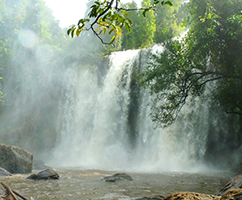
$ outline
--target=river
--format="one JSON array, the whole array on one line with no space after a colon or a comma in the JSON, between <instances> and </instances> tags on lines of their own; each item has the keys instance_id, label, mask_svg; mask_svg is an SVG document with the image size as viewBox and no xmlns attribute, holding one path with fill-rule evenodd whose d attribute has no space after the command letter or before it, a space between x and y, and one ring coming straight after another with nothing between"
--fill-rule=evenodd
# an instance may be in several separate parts
<instances>
[{"instance_id":1,"label":"river","mask_svg":"<svg viewBox=\"0 0 242 200\"><path fill-rule=\"evenodd\" d=\"M114 183L110 183L102 181L102 178L108 175L113 175L116 171L85 170L82 170L77 168L69 169L62 168L57 170L56 170L60 176L59 180L36 181L30 180L26 180L27 175L16 175L9 177L0 177L0 180L28 199L35 200L80 200L90 199L93 200L107 200L124 199L128 200L144 197L150 197L156 195L166 196L175 192L184 191L197 192L209 194L213 194L227 183L235 175L229 172L197 173L184 173L178 172L156 173L127 173L133 177L133 181L127 181ZM35 174L38 171L34 171Z\"/></svg>"}]
</instances>

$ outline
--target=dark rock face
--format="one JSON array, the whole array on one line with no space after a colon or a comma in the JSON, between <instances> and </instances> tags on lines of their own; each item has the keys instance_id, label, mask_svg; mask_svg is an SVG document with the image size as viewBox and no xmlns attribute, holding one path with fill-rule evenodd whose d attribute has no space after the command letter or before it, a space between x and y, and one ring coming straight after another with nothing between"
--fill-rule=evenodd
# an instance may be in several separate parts
<instances>
[{"instance_id":1,"label":"dark rock face","mask_svg":"<svg viewBox=\"0 0 242 200\"><path fill-rule=\"evenodd\" d=\"M125 173L117 173L111 176L104 177L103 180L107 182L111 182L124 181L131 181L133 180L132 177Z\"/></svg>"},{"instance_id":2,"label":"dark rock face","mask_svg":"<svg viewBox=\"0 0 242 200\"><path fill-rule=\"evenodd\" d=\"M33 154L30 153L20 148L14 146L2 144L0 144L0 167L4 168L5 169L11 173L15 174L17 173L22 174L27 173L31 173L32 170Z\"/></svg>"},{"instance_id":3,"label":"dark rock face","mask_svg":"<svg viewBox=\"0 0 242 200\"><path fill-rule=\"evenodd\" d=\"M12 174L3 168L0 167L0 176L12 176Z\"/></svg>"},{"instance_id":4,"label":"dark rock face","mask_svg":"<svg viewBox=\"0 0 242 200\"><path fill-rule=\"evenodd\" d=\"M234 189L241 189L242 187L242 175L239 175L237 176L230 181L222 188L217 192L216 193L215 195L220 196L221 196L227 192L228 191Z\"/></svg>"},{"instance_id":5,"label":"dark rock face","mask_svg":"<svg viewBox=\"0 0 242 200\"><path fill-rule=\"evenodd\" d=\"M34 180L44 180L57 179L55 180L59 179L59 175L52 169L48 169L41 171L37 174L33 174L28 177L27 178L27 179Z\"/></svg>"}]
</instances>

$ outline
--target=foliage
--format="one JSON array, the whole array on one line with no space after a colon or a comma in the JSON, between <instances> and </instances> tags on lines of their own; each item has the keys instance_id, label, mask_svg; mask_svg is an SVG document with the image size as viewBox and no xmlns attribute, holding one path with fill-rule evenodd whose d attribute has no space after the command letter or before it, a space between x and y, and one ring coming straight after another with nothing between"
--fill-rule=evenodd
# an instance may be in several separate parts
<instances>
[{"instance_id":1,"label":"foliage","mask_svg":"<svg viewBox=\"0 0 242 200\"><path fill-rule=\"evenodd\" d=\"M179 34L184 30L184 27L182 27L182 21L179 19L183 17L184 16L180 16L182 11L181 8L186 5L184 3L183 5L181 0L173 0L173 6L169 7L165 7L159 5L155 11L156 29L154 39L155 43L161 43L168 39L178 35Z\"/></svg>"},{"instance_id":2,"label":"foliage","mask_svg":"<svg viewBox=\"0 0 242 200\"><path fill-rule=\"evenodd\" d=\"M154 34L156 30L155 17L154 11L152 10L150 10L145 16L145 18L142 18L140 19L143 30L139 32L139 37L142 43L141 48L147 47L152 45L154 42L153 37L154 39ZM142 7L151 7L151 0L143 0L142 3Z\"/></svg>"},{"instance_id":3,"label":"foliage","mask_svg":"<svg viewBox=\"0 0 242 200\"><path fill-rule=\"evenodd\" d=\"M130 16L129 17L132 22L132 28L129 32L124 30L123 32L122 41L122 49L135 49L147 47L151 46L154 42L153 39L154 37L154 33L156 29L155 18L154 12L153 10L145 14L145 17L143 17L143 12L138 10L136 11L130 12ZM127 9L137 9L137 4L134 2L130 3L128 3L123 6ZM151 4L150 0L143 0L142 3L142 7L149 7Z\"/></svg>"},{"instance_id":4,"label":"foliage","mask_svg":"<svg viewBox=\"0 0 242 200\"><path fill-rule=\"evenodd\" d=\"M53 99L59 91L56 83L57 81L59 65L57 66L58 59L53 59L54 54L62 54L61 50L66 41L64 33L52 15L50 9L46 7L43 0L23 0L21 1L11 0L0 2L0 28L1 32L0 39L0 78L0 83L3 85L0 85L0 96L2 96L4 101L1 105L0 112L0 120L1 122L0 133L4 142L14 144L36 148L42 148L45 138L45 134L55 134L55 129L53 119L58 107ZM56 66L54 75L52 70ZM55 81L55 88L53 85ZM47 129L52 131L46 131Z\"/></svg>"},{"instance_id":5,"label":"foliage","mask_svg":"<svg viewBox=\"0 0 242 200\"><path fill-rule=\"evenodd\" d=\"M181 33L184 29L181 18L185 15L183 11L186 4L182 4L181 0L173 0L173 6L165 7L161 5L157 5L155 9L147 13L144 18L142 11L137 11L129 12L129 18L132 22L132 29L128 32L124 29L121 42L122 42L121 49L136 49L140 48L149 47L156 43L161 43L168 39L176 36ZM135 2L125 3L127 4L122 5L123 8L130 9L137 9L137 5ZM146 7L150 5L151 1L142 1L142 7Z\"/></svg>"},{"instance_id":6,"label":"foliage","mask_svg":"<svg viewBox=\"0 0 242 200\"><path fill-rule=\"evenodd\" d=\"M209 87L211 91L209 99L218 105L228 113L242 114L241 84L242 78L242 69L241 65L242 61L242 44L241 46L242 39L241 0L231 0L227 1L213 0L199 1L201 0L191 0L188 5L190 14L186 22L190 25L189 31L184 39L172 41L174 40L166 41L164 52L159 56L154 56L154 63L150 64L146 71L142 74L141 79L142 84L150 88L151 93L157 96L153 104L154 113L154 120L160 122L164 125L168 125L176 119L179 112L188 99L194 99L194 97L207 94L206 91Z\"/></svg>"},{"instance_id":7,"label":"foliage","mask_svg":"<svg viewBox=\"0 0 242 200\"><path fill-rule=\"evenodd\" d=\"M131 22L132 20L132 28L129 32L125 29L123 30L122 41L122 49L138 49L141 45L142 44L138 36L141 34L142 34L143 28L141 24L140 17L141 14L142 16L142 12L140 11L134 11L129 13L129 18ZM134 9L134 10L138 8L136 3L133 1L134 2L124 4L123 7L126 9Z\"/></svg>"},{"instance_id":8,"label":"foliage","mask_svg":"<svg viewBox=\"0 0 242 200\"><path fill-rule=\"evenodd\" d=\"M153 0L153 4L147 3L144 4L144 7L137 9L138 8L133 9L129 9L120 7L120 0L113 0L109 1L103 0L96 0L92 6L87 18L81 19L78 21L77 25L73 25L68 29L67 33L72 37L80 35L83 30L91 31L100 39L102 43L107 44L113 43L116 40L118 40L119 36L122 35L123 28L125 27L128 32L131 30L131 26L132 22L129 18L128 12L130 11L141 10L144 17L146 16L148 11L155 9L158 4L172 6L171 1L167 1ZM112 33L114 34L109 42L105 42L100 35L106 33L110 34Z\"/></svg>"}]
</instances>

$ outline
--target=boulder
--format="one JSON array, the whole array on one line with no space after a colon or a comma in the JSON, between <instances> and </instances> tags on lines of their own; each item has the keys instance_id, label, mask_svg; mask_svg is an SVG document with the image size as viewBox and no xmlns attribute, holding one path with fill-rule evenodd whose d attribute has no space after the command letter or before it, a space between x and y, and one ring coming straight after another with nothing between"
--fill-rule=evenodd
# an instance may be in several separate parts
<instances>
[{"instance_id":1,"label":"boulder","mask_svg":"<svg viewBox=\"0 0 242 200\"><path fill-rule=\"evenodd\" d=\"M52 169L47 169L42 171L41 171L37 174L33 174L28 177L27 178L27 179L32 180L46 180L55 179L59 179L59 175Z\"/></svg>"},{"instance_id":2,"label":"boulder","mask_svg":"<svg viewBox=\"0 0 242 200\"><path fill-rule=\"evenodd\" d=\"M242 200L242 189L232 189L228 191L225 193L225 194L221 196L220 200Z\"/></svg>"},{"instance_id":3,"label":"boulder","mask_svg":"<svg viewBox=\"0 0 242 200\"><path fill-rule=\"evenodd\" d=\"M131 181L133 180L132 177L125 173L117 173L111 176L104 177L103 180L107 182L111 182L124 181Z\"/></svg>"},{"instance_id":4,"label":"boulder","mask_svg":"<svg viewBox=\"0 0 242 200\"><path fill-rule=\"evenodd\" d=\"M228 191L234 189L238 189L242 188L242 175L238 175L230 181L222 188L217 192L216 193L215 195L220 196L221 196L227 192Z\"/></svg>"},{"instance_id":5,"label":"boulder","mask_svg":"<svg viewBox=\"0 0 242 200\"><path fill-rule=\"evenodd\" d=\"M165 197L160 195L155 195L157 196L149 197L145 197L137 199L135 200L164 200Z\"/></svg>"},{"instance_id":6,"label":"boulder","mask_svg":"<svg viewBox=\"0 0 242 200\"><path fill-rule=\"evenodd\" d=\"M226 192L226 193L221 196L217 196L208 194L204 194L191 192L181 192L175 193L171 195L164 198L164 200L242 200L242 189L233 189Z\"/></svg>"},{"instance_id":7,"label":"boulder","mask_svg":"<svg viewBox=\"0 0 242 200\"><path fill-rule=\"evenodd\" d=\"M12 174L3 168L0 167L0 176L12 176Z\"/></svg>"},{"instance_id":8,"label":"boulder","mask_svg":"<svg viewBox=\"0 0 242 200\"><path fill-rule=\"evenodd\" d=\"M192 192L177 192L179 193L175 193L164 198L164 200L220 200L221 197L213 195L207 194L198 193Z\"/></svg>"},{"instance_id":9,"label":"boulder","mask_svg":"<svg viewBox=\"0 0 242 200\"><path fill-rule=\"evenodd\" d=\"M14 174L19 173L17 174L31 173L32 170L33 154L28 152L28 151L22 149L14 146L2 144L0 144L0 167L1 167Z\"/></svg>"}]
</instances>

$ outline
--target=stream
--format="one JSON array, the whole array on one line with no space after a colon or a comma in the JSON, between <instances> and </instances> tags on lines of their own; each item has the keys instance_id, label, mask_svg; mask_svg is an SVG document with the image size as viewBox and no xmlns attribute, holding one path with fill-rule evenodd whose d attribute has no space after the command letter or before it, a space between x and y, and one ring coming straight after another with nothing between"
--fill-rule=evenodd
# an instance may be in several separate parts
<instances>
[{"instance_id":1,"label":"stream","mask_svg":"<svg viewBox=\"0 0 242 200\"><path fill-rule=\"evenodd\" d=\"M133 181L128 181L111 183L102 181L102 178L109 175L112 175L118 172L112 171L88 170L84 170L76 168L68 169L62 168L60 169L55 169L60 176L60 180L34 181L25 179L30 175L16 175L9 177L0 177L0 181L8 185L13 189L28 199L33 200L78 200L93 199L100 200L131 199L135 199L143 197L151 197L155 195L159 195L166 196L175 192L184 191L197 192L209 194L213 194L222 187L236 175L229 172L192 173L169 172L153 173L128 173L133 179ZM36 173L39 171L35 171L32 173Z\"/></svg>"}]
</instances>

